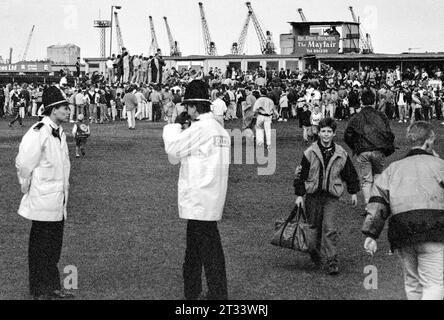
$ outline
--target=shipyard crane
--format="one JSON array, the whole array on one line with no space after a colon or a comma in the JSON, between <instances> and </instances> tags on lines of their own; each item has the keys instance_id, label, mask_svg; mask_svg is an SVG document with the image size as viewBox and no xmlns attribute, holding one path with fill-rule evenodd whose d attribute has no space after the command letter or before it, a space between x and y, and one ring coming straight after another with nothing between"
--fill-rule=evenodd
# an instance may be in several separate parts
<instances>
[{"instance_id":1,"label":"shipyard crane","mask_svg":"<svg viewBox=\"0 0 444 320\"><path fill-rule=\"evenodd\" d=\"M158 51L159 47L156 34L155 31L153 20L152 16L149 16L150 27L151 33L151 43L149 51L150 51L150 55L156 55L154 54Z\"/></svg>"},{"instance_id":2,"label":"shipyard crane","mask_svg":"<svg viewBox=\"0 0 444 320\"><path fill-rule=\"evenodd\" d=\"M167 17L163 17L167 31L170 47L170 56L181 56L181 53L179 49L178 42L176 41L174 41L167 19Z\"/></svg>"},{"instance_id":3,"label":"shipyard crane","mask_svg":"<svg viewBox=\"0 0 444 320\"><path fill-rule=\"evenodd\" d=\"M33 25L30 33L28 37L27 43L21 60L24 61L26 60L27 55L30 45L30 44L32 37L34 31L35 25Z\"/></svg>"},{"instance_id":4,"label":"shipyard crane","mask_svg":"<svg viewBox=\"0 0 444 320\"><path fill-rule=\"evenodd\" d=\"M260 24L252 8L251 3L252 2L246 2L247 7L251 13L251 17L259 40L262 54L275 54L275 47L272 39L272 35L270 31L266 31L265 35Z\"/></svg>"},{"instance_id":5,"label":"shipyard crane","mask_svg":"<svg viewBox=\"0 0 444 320\"><path fill-rule=\"evenodd\" d=\"M307 22L307 20L303 12L303 9L301 8L299 8L298 11L302 20L302 22Z\"/></svg>"},{"instance_id":6,"label":"shipyard crane","mask_svg":"<svg viewBox=\"0 0 444 320\"><path fill-rule=\"evenodd\" d=\"M238 42L234 42L232 46L231 53L235 55L239 55L243 54L244 47L248 31L249 24L251 20L251 17L252 13L249 9L247 16L240 34Z\"/></svg>"},{"instance_id":7,"label":"shipyard crane","mask_svg":"<svg viewBox=\"0 0 444 320\"><path fill-rule=\"evenodd\" d=\"M201 18L201 22L203 31L205 50L207 55L209 55L213 56L217 55L216 44L211 39L207 21L205 15L202 2L198 2L199 6Z\"/></svg>"},{"instance_id":8,"label":"shipyard crane","mask_svg":"<svg viewBox=\"0 0 444 320\"><path fill-rule=\"evenodd\" d=\"M373 51L374 51L370 40L370 44L368 41L368 39L370 39L370 36L368 33L365 37L362 31L362 27L360 25L360 41L362 45L361 46L361 51L364 53L373 53ZM349 9L351 13L353 21L356 23L359 23L359 19L357 18L355 14L352 6L349 6Z\"/></svg>"},{"instance_id":9,"label":"shipyard crane","mask_svg":"<svg viewBox=\"0 0 444 320\"><path fill-rule=\"evenodd\" d=\"M121 32L120 23L118 17L118 13L116 12L114 12L116 27L116 31L118 47L119 53L122 53L122 48L126 47L124 45L122 34Z\"/></svg>"}]
</instances>

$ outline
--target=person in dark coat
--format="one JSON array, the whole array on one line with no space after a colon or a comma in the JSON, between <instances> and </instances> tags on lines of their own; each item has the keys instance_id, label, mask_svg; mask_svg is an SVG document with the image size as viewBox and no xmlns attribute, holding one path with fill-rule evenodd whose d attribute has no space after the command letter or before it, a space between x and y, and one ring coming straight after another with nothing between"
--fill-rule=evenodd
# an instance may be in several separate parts
<instances>
[{"instance_id":1,"label":"person in dark coat","mask_svg":"<svg viewBox=\"0 0 444 320\"><path fill-rule=\"evenodd\" d=\"M364 194L365 202L368 203L370 196L370 192L375 176L382 173L386 156L390 155L395 151L394 142L394 135L391 130L389 122L386 115L374 109L375 101L375 95L371 90L365 89L362 94L362 102L364 106L362 110L351 118L344 133L344 142L352 149L354 154L357 155L357 159L362 189Z\"/></svg>"}]
</instances>

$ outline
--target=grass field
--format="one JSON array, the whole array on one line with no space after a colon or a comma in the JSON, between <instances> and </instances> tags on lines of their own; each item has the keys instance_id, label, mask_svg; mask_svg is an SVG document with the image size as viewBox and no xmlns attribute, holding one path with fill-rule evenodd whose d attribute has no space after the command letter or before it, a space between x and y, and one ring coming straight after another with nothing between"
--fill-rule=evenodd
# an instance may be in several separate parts
<instances>
[{"instance_id":1,"label":"grass field","mask_svg":"<svg viewBox=\"0 0 444 320\"><path fill-rule=\"evenodd\" d=\"M68 137L72 166L68 219L65 225L63 253L59 266L75 265L78 269L79 281L76 295L78 299L181 299L183 295L182 264L185 250L185 221L179 220L177 212L177 183L179 166L170 165L164 151L161 137L163 124L138 122L136 131L128 131L125 123L92 125L92 136L88 142L86 158L74 158L74 141ZM292 208L295 200L292 185L294 169L301 159L303 148L301 133L295 122L273 124L277 131L277 166L275 175L258 176L256 165L231 165L228 192L223 219L219 224L226 260L230 299L405 299L400 265L395 255L389 255L389 248L385 234L378 243L380 249L374 258L367 256L362 248L364 238L360 232L362 220L362 196L358 197L361 203L356 209L350 206L350 196L346 195L337 208L337 223L339 227L341 272L339 276L330 277L322 270L316 270L307 255L269 245L275 219L286 216ZM0 299L28 299L27 266L27 251L30 223L16 214L21 196L15 172L14 162L20 139L33 122L25 121L26 128L9 128L3 119L0 124L0 210L2 222L0 226ZM399 149L388 161L402 157L407 151L404 136L406 125L393 123ZM378 271L378 290L366 290L363 285L366 275L363 268L368 265L375 265ZM344 145L342 140L344 124L340 123L337 142ZM444 127L435 122L438 134L444 134ZM444 156L444 145L439 143L436 150ZM70 132L73 125L65 124L65 131ZM227 125L230 129L239 125L233 122Z\"/></svg>"}]
</instances>

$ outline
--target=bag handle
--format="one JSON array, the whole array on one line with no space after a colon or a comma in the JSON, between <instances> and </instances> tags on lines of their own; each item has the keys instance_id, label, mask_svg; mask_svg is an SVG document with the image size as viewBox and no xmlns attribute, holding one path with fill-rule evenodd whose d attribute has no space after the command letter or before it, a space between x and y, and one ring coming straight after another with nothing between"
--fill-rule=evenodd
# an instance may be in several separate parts
<instances>
[{"instance_id":1,"label":"bag handle","mask_svg":"<svg viewBox=\"0 0 444 320\"><path fill-rule=\"evenodd\" d=\"M297 210L297 221L299 222L301 219L301 215L302 217L304 222L306 223L308 219L307 220L307 216L304 209L303 210L302 206L296 206L294 210Z\"/></svg>"}]
</instances>

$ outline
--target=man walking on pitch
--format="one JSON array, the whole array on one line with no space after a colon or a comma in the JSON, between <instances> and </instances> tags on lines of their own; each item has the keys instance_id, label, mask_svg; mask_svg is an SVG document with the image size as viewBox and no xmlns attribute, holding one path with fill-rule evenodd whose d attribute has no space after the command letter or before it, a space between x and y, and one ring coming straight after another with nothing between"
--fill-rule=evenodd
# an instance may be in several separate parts
<instances>
[{"instance_id":1,"label":"man walking on pitch","mask_svg":"<svg viewBox=\"0 0 444 320\"><path fill-rule=\"evenodd\" d=\"M226 196L228 177L231 139L229 135L215 119L211 111L211 104L205 83L201 81L193 81L188 86L185 93L183 104L187 106L187 111L177 116L175 124L169 124L164 127L163 136L166 151L170 158L180 159L181 165L178 186L178 196L179 216L187 220L186 251L183 269L185 300L197 300L202 292L202 267L204 268L208 286L208 293L206 298L210 300L227 300L227 284L224 254L217 225L217 221L221 220ZM191 127L187 128L190 124L189 119L193 121Z\"/></svg>"}]
</instances>

